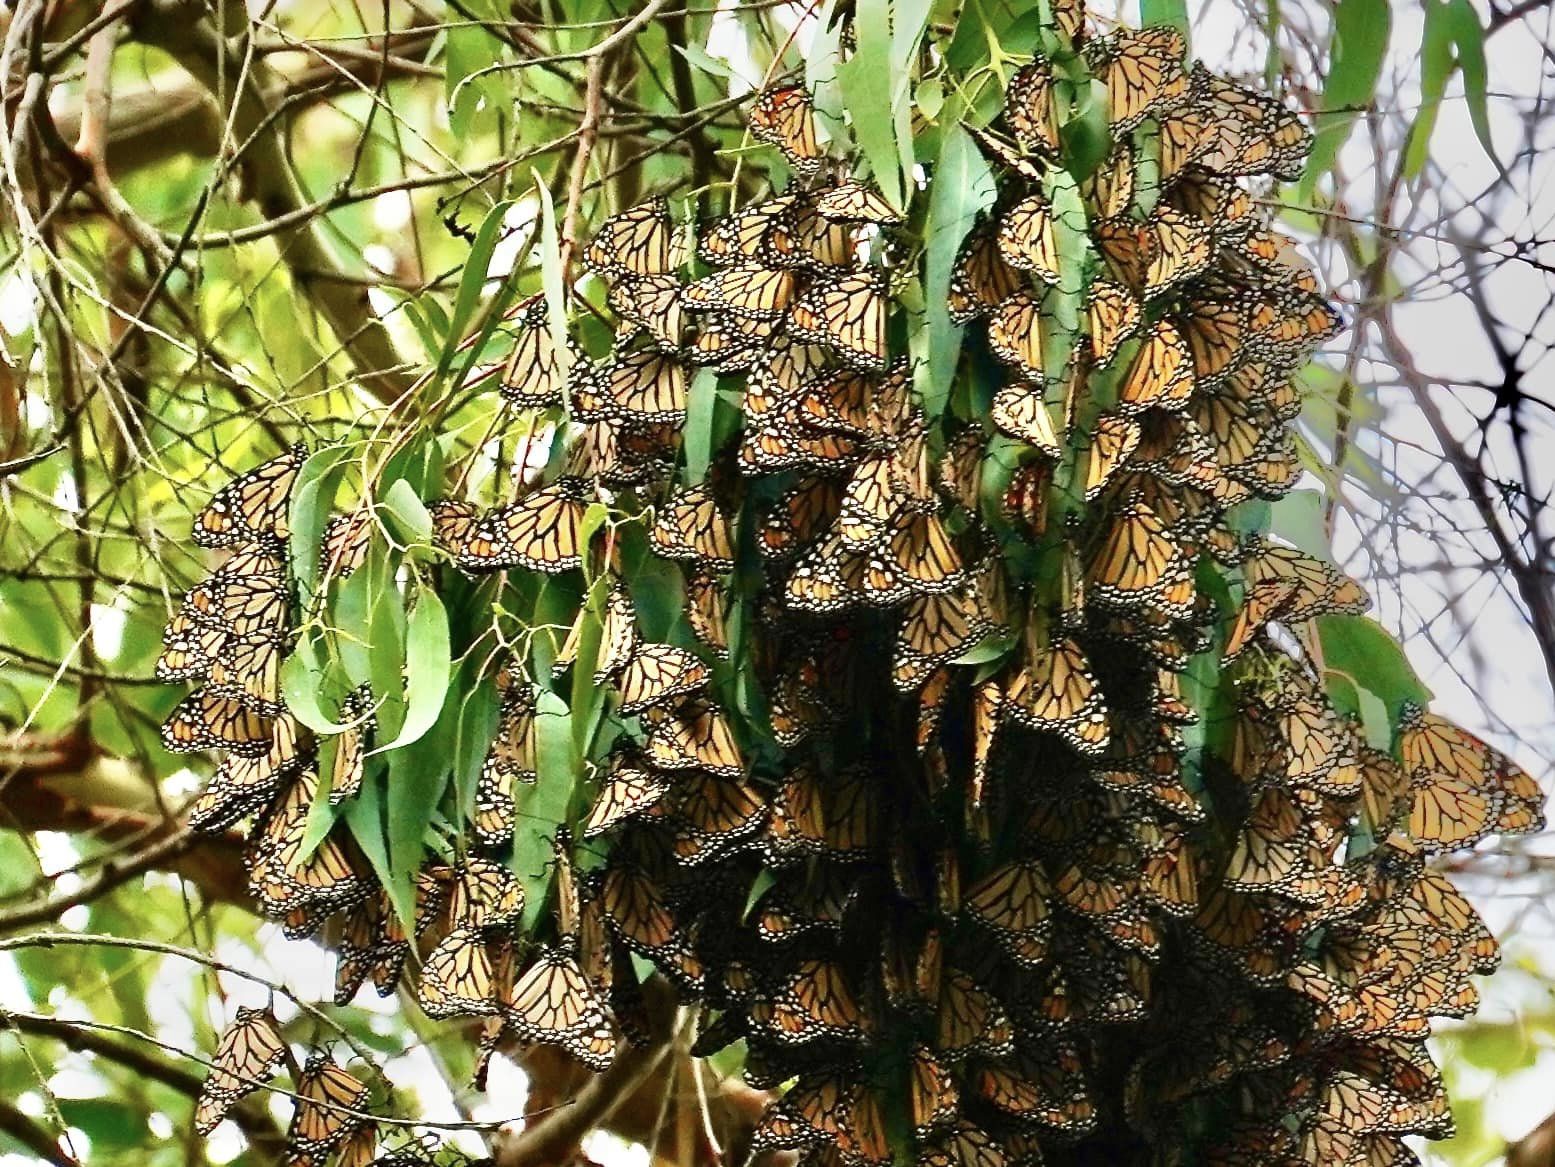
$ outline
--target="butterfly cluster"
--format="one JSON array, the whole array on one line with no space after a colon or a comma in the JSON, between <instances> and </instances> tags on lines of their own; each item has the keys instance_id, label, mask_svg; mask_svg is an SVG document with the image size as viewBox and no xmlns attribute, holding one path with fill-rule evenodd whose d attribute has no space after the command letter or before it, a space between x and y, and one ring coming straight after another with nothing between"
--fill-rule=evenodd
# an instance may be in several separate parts
<instances>
[{"instance_id":1,"label":"butterfly cluster","mask_svg":"<svg viewBox=\"0 0 1555 1167\"><path fill-rule=\"evenodd\" d=\"M197 526L208 545L243 545L174 619L160 674L209 680L168 722L171 747L230 750L195 812L211 828L249 818L256 896L298 935L339 914L339 1002L370 979L387 994L416 950L415 996L432 1017L479 1019L480 1065L510 1043L556 1045L596 1071L651 1028L639 982L648 968L702 1008L697 1056L742 1042L746 1079L781 1093L755 1131L754 1149L798 1151L807 1167L872 1167L908 1157L931 1167L1036 1167L1039 1163L1406 1164L1404 1136L1448 1131L1447 1097L1425 1044L1432 1016L1468 1013L1497 945L1429 856L1542 824L1539 787L1508 758L1424 708L1402 706L1382 733L1342 711L1326 687L1313 620L1362 612L1367 597L1331 565L1263 534L1257 510L1298 478L1296 372L1340 323L1295 252L1253 200L1252 184L1299 174L1310 136L1282 105L1188 63L1182 37L1168 28L1091 33L1077 5L1054 2L1051 49L1015 72L994 121L970 130L998 185L955 260L947 310L965 333L948 406L928 408L906 355L922 223L831 154L803 87L761 93L750 133L783 153L789 187L704 224L676 217L661 197L609 218L583 252L609 348L567 335L543 298L519 306L500 393L517 413L552 422L551 455L510 501L436 501L430 513L447 564L476 580L542 579L573 599L553 652L515 651L500 664L498 724L470 804L444 808L462 833L421 865L413 920L402 920L346 838L300 849L318 787L313 752L252 660L258 627L283 652L289 611L281 544L294 451L220 492ZM516 803L549 782L538 727L545 706L595 691L606 696L587 730L588 785L556 826L548 902L525 905ZM375 700L370 686L346 703L328 798L358 798ZM353 511L330 526L323 555L342 576L360 562L372 526ZM1082 166L1071 126L1104 109L1106 146Z\"/></svg>"}]
</instances>

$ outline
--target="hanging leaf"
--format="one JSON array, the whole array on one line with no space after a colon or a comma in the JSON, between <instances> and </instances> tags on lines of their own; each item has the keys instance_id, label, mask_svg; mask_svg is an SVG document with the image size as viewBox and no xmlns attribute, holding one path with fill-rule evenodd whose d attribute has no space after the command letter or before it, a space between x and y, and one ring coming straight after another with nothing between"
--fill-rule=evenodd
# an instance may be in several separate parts
<instances>
[{"instance_id":1,"label":"hanging leaf","mask_svg":"<svg viewBox=\"0 0 1555 1167\"><path fill-rule=\"evenodd\" d=\"M424 583L418 585L407 625L405 663L404 718L396 736L374 749L375 753L398 748L420 739L436 721L448 690L451 667L450 637L446 611L436 593Z\"/></svg>"},{"instance_id":2,"label":"hanging leaf","mask_svg":"<svg viewBox=\"0 0 1555 1167\"><path fill-rule=\"evenodd\" d=\"M1391 27L1391 12L1388 0L1339 0L1336 7L1331 62L1322 97L1316 136L1301 185L1302 199L1309 202L1317 181L1332 168L1358 114L1371 103L1388 45Z\"/></svg>"}]
</instances>

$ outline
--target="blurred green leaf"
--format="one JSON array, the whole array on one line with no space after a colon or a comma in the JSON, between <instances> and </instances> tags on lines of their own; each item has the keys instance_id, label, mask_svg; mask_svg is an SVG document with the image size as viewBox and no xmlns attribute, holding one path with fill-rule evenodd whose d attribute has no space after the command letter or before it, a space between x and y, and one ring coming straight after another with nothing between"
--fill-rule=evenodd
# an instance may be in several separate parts
<instances>
[{"instance_id":1,"label":"blurred green leaf","mask_svg":"<svg viewBox=\"0 0 1555 1167\"><path fill-rule=\"evenodd\" d=\"M1315 621L1321 646L1324 669L1341 674L1358 688L1374 694L1387 708L1390 720L1396 723L1402 704L1409 701L1424 705L1429 703L1432 694L1415 673L1401 647L1381 625L1364 615L1331 614L1317 617Z\"/></svg>"},{"instance_id":2,"label":"blurred green leaf","mask_svg":"<svg viewBox=\"0 0 1555 1167\"><path fill-rule=\"evenodd\" d=\"M1139 0L1139 14L1141 26L1145 27L1163 25L1174 27L1180 31L1185 39L1191 35L1186 0Z\"/></svg>"},{"instance_id":3,"label":"blurred green leaf","mask_svg":"<svg viewBox=\"0 0 1555 1167\"><path fill-rule=\"evenodd\" d=\"M951 125L942 134L940 153L932 172L926 226L925 286L924 290L926 326L915 372L915 386L926 414L934 419L944 411L961 350L962 328L951 320L949 313L950 286L957 252L981 211L991 205L997 193L989 166L971 137L958 125Z\"/></svg>"},{"instance_id":4,"label":"blurred green leaf","mask_svg":"<svg viewBox=\"0 0 1555 1167\"><path fill-rule=\"evenodd\" d=\"M447 694L451 668L450 636L446 612L436 592L422 583L417 587L407 626L405 665L405 717L397 733L391 740L375 748L374 753L398 748L420 739L436 721Z\"/></svg>"},{"instance_id":5,"label":"blurred green leaf","mask_svg":"<svg viewBox=\"0 0 1555 1167\"><path fill-rule=\"evenodd\" d=\"M892 103L890 0L858 0L854 27L857 34L857 50L838 66L838 83L850 118L852 129L878 187L888 202L897 209L903 207L903 190Z\"/></svg>"},{"instance_id":6,"label":"blurred green leaf","mask_svg":"<svg viewBox=\"0 0 1555 1167\"><path fill-rule=\"evenodd\" d=\"M1391 29L1391 12L1388 0L1337 0L1330 64L1323 92L1316 136L1301 185L1302 202L1310 202L1317 181L1332 168L1358 114L1370 105L1386 53Z\"/></svg>"}]
</instances>

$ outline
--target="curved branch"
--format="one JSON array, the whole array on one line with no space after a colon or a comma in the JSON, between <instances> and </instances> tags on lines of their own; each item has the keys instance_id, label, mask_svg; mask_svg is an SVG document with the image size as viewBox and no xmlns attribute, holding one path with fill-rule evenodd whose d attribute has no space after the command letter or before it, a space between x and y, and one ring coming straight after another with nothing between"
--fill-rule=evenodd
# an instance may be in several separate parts
<instances>
[{"instance_id":1,"label":"curved branch","mask_svg":"<svg viewBox=\"0 0 1555 1167\"><path fill-rule=\"evenodd\" d=\"M154 0L139 12L132 27L137 40L167 52L218 101L232 79L243 79L243 88L231 96L230 132L235 140L249 142L247 173L252 175L255 200L266 218L288 224L276 233L277 245L297 285L324 317L353 365L362 386L385 405L398 400L413 384L384 325L372 311L365 288L335 279L306 278L304 272L339 272L341 268L312 215L292 222L308 204L295 179L279 125L266 125L271 113L257 65L253 67L200 16L203 6L182 0Z\"/></svg>"}]
</instances>

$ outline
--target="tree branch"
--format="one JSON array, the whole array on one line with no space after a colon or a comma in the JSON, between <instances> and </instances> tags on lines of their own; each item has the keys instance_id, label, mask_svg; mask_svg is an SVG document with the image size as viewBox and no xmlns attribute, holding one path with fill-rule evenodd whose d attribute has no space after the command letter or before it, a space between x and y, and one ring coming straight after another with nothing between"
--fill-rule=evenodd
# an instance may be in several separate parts
<instances>
[{"instance_id":1,"label":"tree branch","mask_svg":"<svg viewBox=\"0 0 1555 1167\"><path fill-rule=\"evenodd\" d=\"M0 1131L37 1156L39 1160L57 1167L79 1167L77 1160L63 1152L44 1128L5 1099L0 1098Z\"/></svg>"},{"instance_id":2,"label":"tree branch","mask_svg":"<svg viewBox=\"0 0 1555 1167\"><path fill-rule=\"evenodd\" d=\"M272 113L262 85L262 66L248 62L199 15L203 6L183 0L154 0L138 13L133 26L135 37L168 53L219 101L227 84L237 78L244 87L232 96L230 131L236 140L248 143L247 170L252 176L254 198L266 218L289 224L276 232L277 243L297 285L325 318L352 363L362 386L385 405L397 400L413 385L385 327L371 310L366 289L341 280L305 278L299 272L335 272L341 269L312 216L294 224L290 220L308 204L294 177L279 125L268 125Z\"/></svg>"}]
</instances>

